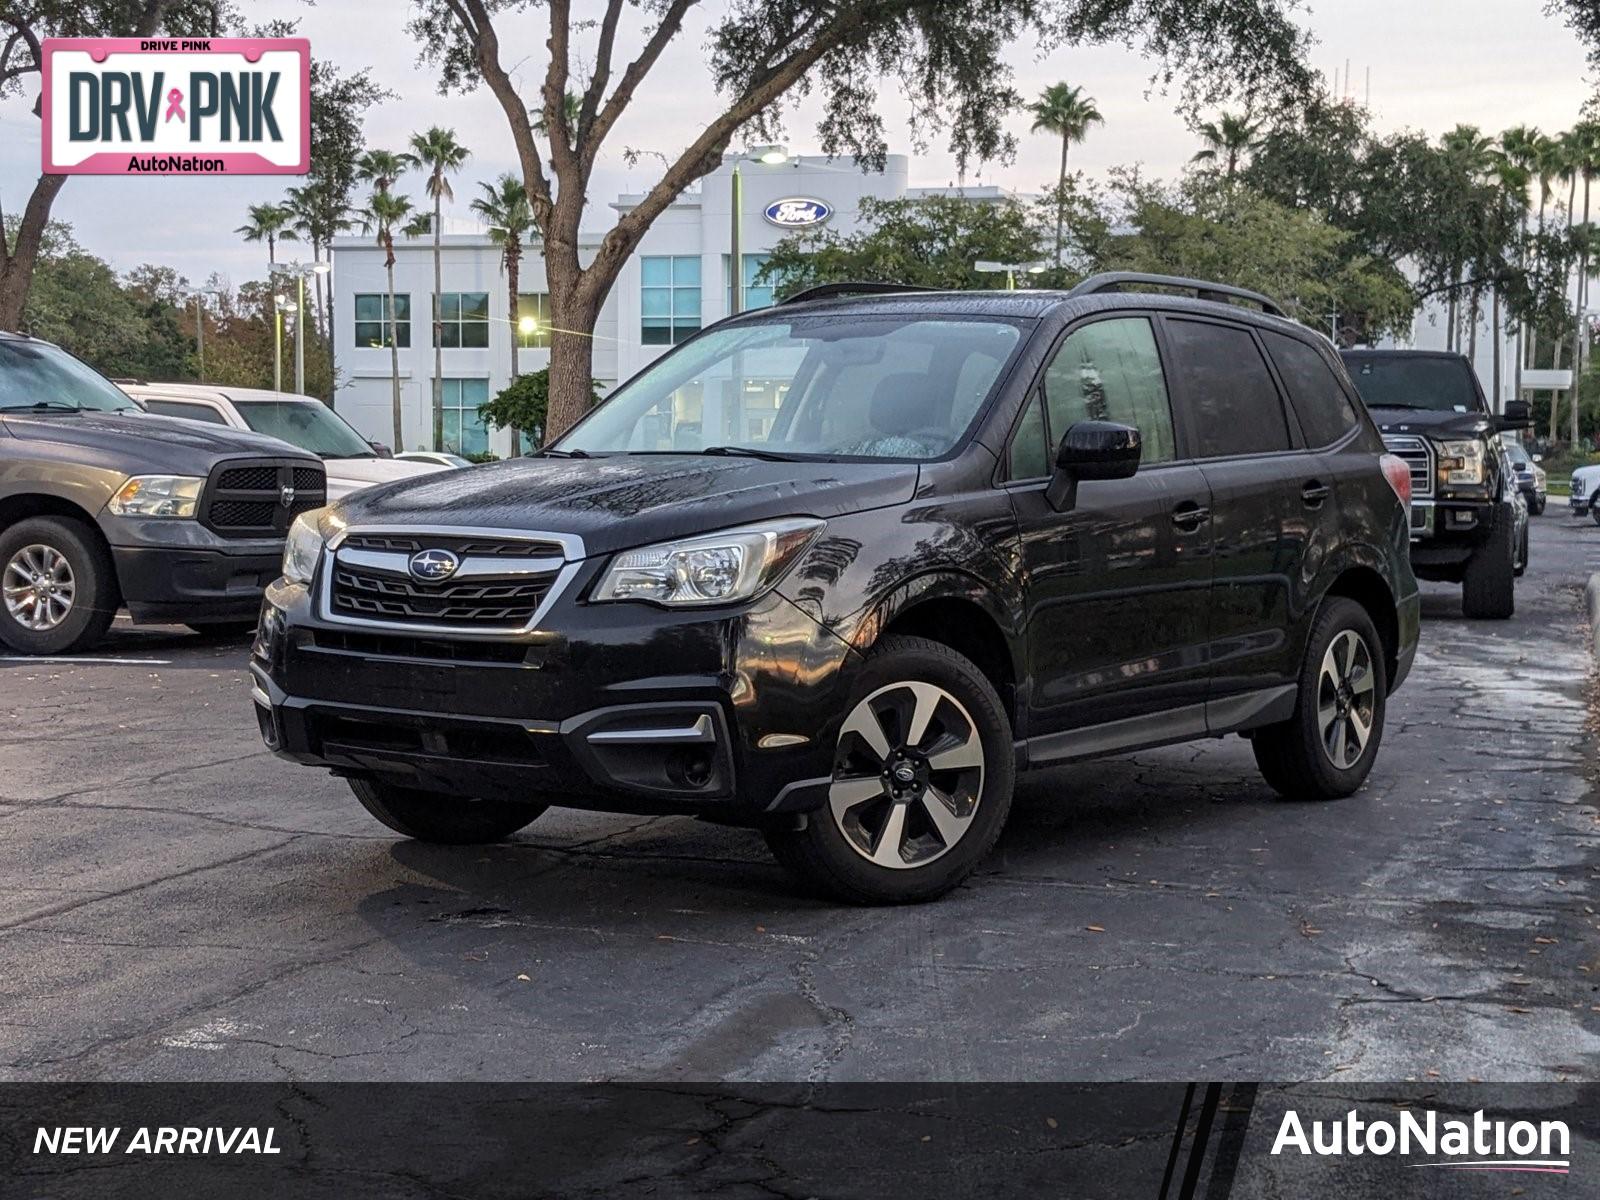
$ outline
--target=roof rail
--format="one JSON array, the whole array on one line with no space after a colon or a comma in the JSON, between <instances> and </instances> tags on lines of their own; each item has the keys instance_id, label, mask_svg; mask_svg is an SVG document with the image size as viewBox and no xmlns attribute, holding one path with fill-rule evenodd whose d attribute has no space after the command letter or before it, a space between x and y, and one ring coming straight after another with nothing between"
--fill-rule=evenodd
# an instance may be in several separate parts
<instances>
[{"instance_id":1,"label":"roof rail","mask_svg":"<svg viewBox=\"0 0 1600 1200\"><path fill-rule=\"evenodd\" d=\"M1198 299L1222 303L1226 303L1231 299L1242 300L1258 305L1267 314L1288 319L1288 315L1275 301L1263 294L1230 285L1190 278L1137 272L1108 272L1091 276L1072 288L1068 294L1072 297L1086 296L1125 289L1160 287L1194 292Z\"/></svg>"},{"instance_id":2,"label":"roof rail","mask_svg":"<svg viewBox=\"0 0 1600 1200\"><path fill-rule=\"evenodd\" d=\"M847 281L820 284L802 290L784 299L780 304L790 304L839 296L920 292L930 292L936 289L909 284L863 281Z\"/></svg>"}]
</instances>

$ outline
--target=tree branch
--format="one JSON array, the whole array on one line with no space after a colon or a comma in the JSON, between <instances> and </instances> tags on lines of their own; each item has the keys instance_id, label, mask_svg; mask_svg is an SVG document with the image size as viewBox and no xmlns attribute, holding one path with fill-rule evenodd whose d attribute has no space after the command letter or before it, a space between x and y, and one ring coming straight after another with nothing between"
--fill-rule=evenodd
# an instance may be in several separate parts
<instances>
[{"instance_id":1,"label":"tree branch","mask_svg":"<svg viewBox=\"0 0 1600 1200\"><path fill-rule=\"evenodd\" d=\"M547 42L550 58L542 91L544 122L549 138L551 163L559 183L564 187L570 180L577 162L573 154L571 133L566 116L565 93L570 71L570 0L549 0L550 36Z\"/></svg>"},{"instance_id":2,"label":"tree branch","mask_svg":"<svg viewBox=\"0 0 1600 1200\"><path fill-rule=\"evenodd\" d=\"M617 27L625 0L609 0L607 10L602 20L595 62L595 69L583 99L579 119L577 142L581 144L587 141L590 129L605 93L605 89L609 79Z\"/></svg>"},{"instance_id":3,"label":"tree branch","mask_svg":"<svg viewBox=\"0 0 1600 1200\"><path fill-rule=\"evenodd\" d=\"M680 30L686 14L699 0L671 0L658 25L639 54L624 71L616 89L601 109L587 132L579 151L584 177L587 178L600 148L611 129L631 102L633 94L655 64L666 47Z\"/></svg>"},{"instance_id":4,"label":"tree branch","mask_svg":"<svg viewBox=\"0 0 1600 1200\"><path fill-rule=\"evenodd\" d=\"M450 9L462 26L474 48L479 72L498 100L507 117L522 168L530 205L542 234L548 227L553 209L552 194L526 109L514 85L499 61L498 38L484 0L445 0Z\"/></svg>"}]
</instances>

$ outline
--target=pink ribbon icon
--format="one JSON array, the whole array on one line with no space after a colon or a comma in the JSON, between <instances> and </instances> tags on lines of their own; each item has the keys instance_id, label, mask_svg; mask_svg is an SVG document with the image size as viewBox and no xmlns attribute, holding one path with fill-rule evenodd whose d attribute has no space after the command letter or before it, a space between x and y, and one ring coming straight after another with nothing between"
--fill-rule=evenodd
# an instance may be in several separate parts
<instances>
[{"instance_id":1,"label":"pink ribbon icon","mask_svg":"<svg viewBox=\"0 0 1600 1200\"><path fill-rule=\"evenodd\" d=\"M183 94L180 89L174 88L168 94L169 103L163 123L168 122L175 117L181 121L187 120L182 106Z\"/></svg>"}]
</instances>

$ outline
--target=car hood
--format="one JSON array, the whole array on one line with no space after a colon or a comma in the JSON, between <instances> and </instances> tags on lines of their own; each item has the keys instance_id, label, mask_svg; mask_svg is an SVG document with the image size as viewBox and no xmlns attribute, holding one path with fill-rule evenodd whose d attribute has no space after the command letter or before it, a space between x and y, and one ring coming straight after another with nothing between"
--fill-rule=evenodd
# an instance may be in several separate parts
<instances>
[{"instance_id":1,"label":"car hood","mask_svg":"<svg viewBox=\"0 0 1600 1200\"><path fill-rule=\"evenodd\" d=\"M1383 433L1412 434L1436 439L1480 436L1494 429L1493 420L1481 412L1464 412L1378 407L1369 410Z\"/></svg>"},{"instance_id":2,"label":"car hood","mask_svg":"<svg viewBox=\"0 0 1600 1200\"><path fill-rule=\"evenodd\" d=\"M36 414L12 412L0 416L4 430L18 440L72 446L75 461L135 472L204 475L217 460L242 455L305 458L314 457L276 438L222 426L143 413L96 412Z\"/></svg>"},{"instance_id":3,"label":"car hood","mask_svg":"<svg viewBox=\"0 0 1600 1200\"><path fill-rule=\"evenodd\" d=\"M359 458L355 459L325 459L329 501L339 500L354 492L377 484L418 477L450 469L434 464L378 458Z\"/></svg>"},{"instance_id":4,"label":"car hood","mask_svg":"<svg viewBox=\"0 0 1600 1200\"><path fill-rule=\"evenodd\" d=\"M780 517L803 516L830 517L908 501L919 478L917 465L900 463L781 462L675 454L671 455L620 455L589 459L517 459L467 470L443 470L431 476L368 489L334 506L334 516L351 525L376 524L411 527L444 526L575 534L582 538L588 555Z\"/></svg>"}]
</instances>

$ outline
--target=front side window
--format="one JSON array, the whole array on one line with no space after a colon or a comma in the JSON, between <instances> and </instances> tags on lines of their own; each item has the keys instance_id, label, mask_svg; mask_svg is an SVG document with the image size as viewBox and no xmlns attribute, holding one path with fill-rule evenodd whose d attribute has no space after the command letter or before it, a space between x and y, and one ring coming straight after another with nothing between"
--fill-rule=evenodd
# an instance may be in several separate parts
<instances>
[{"instance_id":1,"label":"front side window","mask_svg":"<svg viewBox=\"0 0 1600 1200\"><path fill-rule=\"evenodd\" d=\"M860 457L923 460L941 457L954 448L975 420L1022 339L1024 325L1010 321L937 316L888 316L858 314L770 319L708 332L689 346L663 358L611 396L558 443L558 449L592 453L694 453L745 449L787 457Z\"/></svg>"},{"instance_id":2,"label":"front side window","mask_svg":"<svg viewBox=\"0 0 1600 1200\"><path fill-rule=\"evenodd\" d=\"M641 260L641 342L646 345L676 344L686 340L701 329L701 283L700 260L699 256L642 256Z\"/></svg>"},{"instance_id":3,"label":"front side window","mask_svg":"<svg viewBox=\"0 0 1600 1200\"><path fill-rule=\"evenodd\" d=\"M286 401L250 401L237 403L237 410L247 426L256 432L278 438L324 458L375 458L371 448L356 430L320 401Z\"/></svg>"},{"instance_id":4,"label":"front side window","mask_svg":"<svg viewBox=\"0 0 1600 1200\"><path fill-rule=\"evenodd\" d=\"M1359 423L1355 409L1336 375L1316 349L1295 338L1268 331L1262 335L1287 389L1308 445L1315 447L1327 446L1341 439Z\"/></svg>"},{"instance_id":5,"label":"front side window","mask_svg":"<svg viewBox=\"0 0 1600 1200\"><path fill-rule=\"evenodd\" d=\"M477 409L489 400L487 379L456 379L446 378L441 381L443 416L443 452L462 455L483 455L489 450L487 426Z\"/></svg>"},{"instance_id":6,"label":"front side window","mask_svg":"<svg viewBox=\"0 0 1600 1200\"><path fill-rule=\"evenodd\" d=\"M34 341L0 339L0 410L53 409L74 409L139 412L138 406L122 391L80 360L52 345Z\"/></svg>"},{"instance_id":7,"label":"front side window","mask_svg":"<svg viewBox=\"0 0 1600 1200\"><path fill-rule=\"evenodd\" d=\"M401 349L411 346L410 331L410 295L405 293L396 294L393 299L393 313L390 312L389 296L385 293L358 293L355 297L354 339L357 347L388 347L392 342Z\"/></svg>"},{"instance_id":8,"label":"front side window","mask_svg":"<svg viewBox=\"0 0 1600 1200\"><path fill-rule=\"evenodd\" d=\"M1203 321L1169 319L1167 324L1174 353L1174 369L1184 381L1186 394L1192 399L1189 415L1195 429L1197 456L1210 458L1287 450L1291 445L1287 422L1277 387L1251 333L1243 327Z\"/></svg>"},{"instance_id":9,"label":"front side window","mask_svg":"<svg viewBox=\"0 0 1600 1200\"><path fill-rule=\"evenodd\" d=\"M514 323L515 333L520 349L548 349L550 345L550 312L549 297L547 293L523 293L518 295L518 309ZM530 318L534 323L533 332L523 333L520 328L521 322Z\"/></svg>"},{"instance_id":10,"label":"front side window","mask_svg":"<svg viewBox=\"0 0 1600 1200\"><path fill-rule=\"evenodd\" d=\"M440 345L444 348L486 348L488 344L488 327L489 317L488 294L484 292L460 292L456 293L440 293Z\"/></svg>"},{"instance_id":11,"label":"front side window","mask_svg":"<svg viewBox=\"0 0 1600 1200\"><path fill-rule=\"evenodd\" d=\"M1175 456L1175 439L1165 379L1151 323L1145 316L1095 321L1076 330L1065 339L1045 371L1044 384L1049 438L1058 443L1071 425L1082 420L1110 421L1140 429L1143 464L1170 462Z\"/></svg>"}]
</instances>

